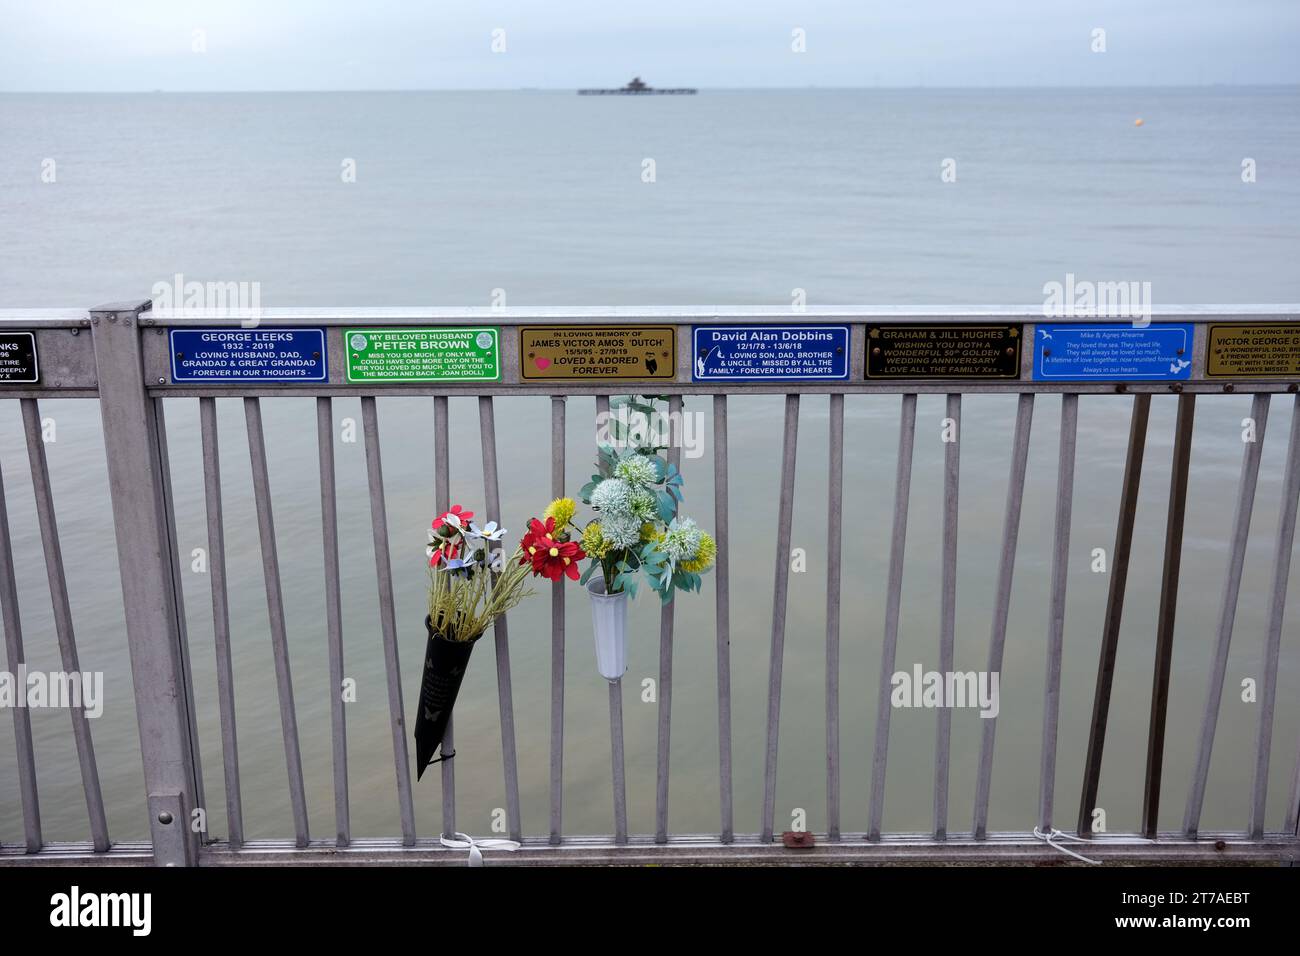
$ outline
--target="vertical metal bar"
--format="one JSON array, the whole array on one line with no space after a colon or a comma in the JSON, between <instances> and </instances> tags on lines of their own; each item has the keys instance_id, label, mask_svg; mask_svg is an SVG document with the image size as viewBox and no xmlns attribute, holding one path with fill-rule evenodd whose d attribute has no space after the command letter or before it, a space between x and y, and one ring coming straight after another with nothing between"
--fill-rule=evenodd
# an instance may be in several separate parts
<instances>
[{"instance_id":1,"label":"vertical metal bar","mask_svg":"<svg viewBox=\"0 0 1300 956\"><path fill-rule=\"evenodd\" d=\"M259 398L245 397L244 406L268 609L268 613L290 795L297 845L304 848L309 842L308 821L285 620L263 427Z\"/></svg>"},{"instance_id":2,"label":"vertical metal bar","mask_svg":"<svg viewBox=\"0 0 1300 956\"><path fill-rule=\"evenodd\" d=\"M435 396L434 401L435 484L435 511L440 514L450 509L450 470L448 397L444 396ZM456 832L455 776L454 759L443 759L440 764L442 796L443 835L450 837ZM449 717L441 748L441 753L454 755L455 751L453 732L454 716Z\"/></svg>"},{"instance_id":3,"label":"vertical metal bar","mask_svg":"<svg viewBox=\"0 0 1300 956\"><path fill-rule=\"evenodd\" d=\"M169 580L176 606L177 627L180 641L180 656L186 699L195 700L187 628L176 524L172 504L175 500L172 490L163 400L157 400L150 405L151 421L160 464L163 499L167 504L164 510L165 527L171 556L171 576ZM188 710L188 725L191 751L195 776L195 797L197 806L206 808L196 709L191 706ZM200 834L200 842L206 833Z\"/></svg>"},{"instance_id":4,"label":"vertical metal bar","mask_svg":"<svg viewBox=\"0 0 1300 956\"><path fill-rule=\"evenodd\" d=\"M3 622L7 665L15 674L22 668L25 661L10 529L2 473L0 468L0 616ZM24 825L25 845L28 853L37 853L42 847L41 823L29 710L25 707L10 707L13 717L17 756L17 767Z\"/></svg>"},{"instance_id":5,"label":"vertical metal bar","mask_svg":"<svg viewBox=\"0 0 1300 956\"><path fill-rule=\"evenodd\" d=\"M197 860L198 840L187 824L199 790L189 716L192 703L183 665L182 636L174 575L175 557L168 525L168 503L155 414L156 401L147 396L137 319L149 302L106 305L91 311L91 324L110 492L123 597L154 859L158 865L191 865Z\"/></svg>"},{"instance_id":6,"label":"vertical metal bar","mask_svg":"<svg viewBox=\"0 0 1300 956\"><path fill-rule=\"evenodd\" d=\"M227 818L230 846L238 848L244 843L233 669L228 599L228 584L225 551L222 492L216 407L214 398L204 397L199 400L210 582L213 614L214 638Z\"/></svg>"},{"instance_id":7,"label":"vertical metal bar","mask_svg":"<svg viewBox=\"0 0 1300 956\"><path fill-rule=\"evenodd\" d=\"M1195 394L1183 393L1179 395L1166 530L1164 560L1157 630L1157 645L1153 670L1153 685L1149 723L1142 820L1142 835L1153 840L1157 831L1165 733L1186 498L1195 408Z\"/></svg>"},{"instance_id":8,"label":"vertical metal bar","mask_svg":"<svg viewBox=\"0 0 1300 956\"><path fill-rule=\"evenodd\" d=\"M1264 831L1267 788L1277 683L1278 662L1300 488L1300 395L1293 402L1285 476L1283 482L1274 559L1274 573L1271 595L1269 621L1262 657L1262 684L1259 702L1260 710L1252 784L1252 798L1248 824L1249 835L1254 839L1262 837ZM1287 830L1294 833L1297 795L1293 790L1287 813Z\"/></svg>"},{"instance_id":9,"label":"vertical metal bar","mask_svg":"<svg viewBox=\"0 0 1300 956\"><path fill-rule=\"evenodd\" d=\"M878 690L875 739L873 753L868 839L879 842L882 825L891 705L890 698L897 646L906 535L915 430L917 394L903 394L901 398L899 445L897 460L895 500L882 649Z\"/></svg>"},{"instance_id":10,"label":"vertical metal bar","mask_svg":"<svg viewBox=\"0 0 1300 956\"><path fill-rule=\"evenodd\" d=\"M621 679L609 682L609 705L610 709L613 786L615 829L615 843L621 845L628 844L628 827L627 816L623 721L621 691Z\"/></svg>"},{"instance_id":11,"label":"vertical metal bar","mask_svg":"<svg viewBox=\"0 0 1300 956\"><path fill-rule=\"evenodd\" d=\"M953 429L953 439L946 442L944 458L944 508L942 538L941 606L940 613L939 668L941 675L953 672L956 610L956 566L957 556L961 394L948 394L946 402L946 427ZM933 804L934 824L933 832L935 840L946 840L947 828L952 709L946 706L938 709L937 718Z\"/></svg>"},{"instance_id":12,"label":"vertical metal bar","mask_svg":"<svg viewBox=\"0 0 1300 956\"><path fill-rule=\"evenodd\" d=\"M994 602L987 673L1000 675L1003 661L1011 591L1017 549L1035 395L1030 392L1019 395L1015 428L1012 441L1011 460L1003 528L1003 541ZM996 716L981 719L981 748L976 793L973 832L976 839L986 839L996 727Z\"/></svg>"},{"instance_id":13,"label":"vertical metal bar","mask_svg":"<svg viewBox=\"0 0 1300 956\"><path fill-rule=\"evenodd\" d=\"M774 834L778 740L786 610L789 574L799 409L799 394L787 394L785 401L785 415L780 496L782 505L779 509L771 637L763 804L761 842L772 842Z\"/></svg>"},{"instance_id":14,"label":"vertical metal bar","mask_svg":"<svg viewBox=\"0 0 1300 956\"><path fill-rule=\"evenodd\" d=\"M831 394L829 398L828 529L827 533L828 565L826 597L826 740L827 762L827 836L832 841L840 841L839 691L842 538L844 394Z\"/></svg>"},{"instance_id":15,"label":"vertical metal bar","mask_svg":"<svg viewBox=\"0 0 1300 956\"><path fill-rule=\"evenodd\" d=\"M27 449L52 606L55 629L63 669L68 675L81 674L63 561L38 405L36 399L20 399ZM90 725L84 707L68 707L72 725L94 848L98 853L109 850L107 823Z\"/></svg>"},{"instance_id":16,"label":"vertical metal bar","mask_svg":"<svg viewBox=\"0 0 1300 956\"><path fill-rule=\"evenodd\" d=\"M1044 833L1051 830L1056 765L1066 588L1068 569L1076 450L1078 394L1062 394L1060 441L1049 618L1048 648L1046 667L1039 801L1039 827Z\"/></svg>"},{"instance_id":17,"label":"vertical metal bar","mask_svg":"<svg viewBox=\"0 0 1300 956\"><path fill-rule=\"evenodd\" d=\"M731 843L734 838L732 779L731 691L730 658L728 484L727 395L719 394L713 397L715 529L717 548L715 575L716 599L715 603L718 710L721 843Z\"/></svg>"},{"instance_id":18,"label":"vertical metal bar","mask_svg":"<svg viewBox=\"0 0 1300 956\"><path fill-rule=\"evenodd\" d=\"M675 605L671 601L661 606L658 702L658 729L656 791L656 843L667 843L668 821L672 687L672 663L674 632ZM681 431L682 395L671 395L670 400L670 423L675 423L670 435L667 459L670 465L680 469L681 451Z\"/></svg>"},{"instance_id":19,"label":"vertical metal bar","mask_svg":"<svg viewBox=\"0 0 1300 956\"><path fill-rule=\"evenodd\" d=\"M323 564L325 583L328 651L329 655L332 756L337 846L347 846L350 842L350 806L348 780L346 720L342 689L344 678L344 648L342 628L339 544L333 428L332 398L321 396L316 401L322 526Z\"/></svg>"},{"instance_id":20,"label":"vertical metal bar","mask_svg":"<svg viewBox=\"0 0 1300 956\"><path fill-rule=\"evenodd\" d=\"M1243 459L1216 639L1214 660L1211 666L1196 763L1189 790L1183 825L1184 831L1189 837L1196 837L1208 778L1213 744L1222 697L1231 640L1236 613L1271 396L1263 392L1253 396L1251 415L1255 427L1254 440L1244 443Z\"/></svg>"},{"instance_id":21,"label":"vertical metal bar","mask_svg":"<svg viewBox=\"0 0 1300 956\"><path fill-rule=\"evenodd\" d=\"M376 403L375 396L363 396L361 400L371 514L378 588L379 614L384 655L390 714L390 728L393 750L399 807L404 845L415 845L416 835L400 669L400 661L395 618L395 599L393 587Z\"/></svg>"},{"instance_id":22,"label":"vertical metal bar","mask_svg":"<svg viewBox=\"0 0 1300 956\"><path fill-rule=\"evenodd\" d=\"M564 581L558 580L552 583L551 720L550 789L550 845L560 845L562 837L564 712L565 694L565 600ZM566 408L564 396L551 396L551 448L552 460L551 481L553 498L565 497L565 418Z\"/></svg>"},{"instance_id":23,"label":"vertical metal bar","mask_svg":"<svg viewBox=\"0 0 1300 956\"><path fill-rule=\"evenodd\" d=\"M1137 393L1134 398L1107 600L1080 802L1077 832L1083 838L1092 834L1092 813L1097 804L1099 783L1128 574L1134 525L1139 493L1150 407L1150 393Z\"/></svg>"},{"instance_id":24,"label":"vertical metal bar","mask_svg":"<svg viewBox=\"0 0 1300 956\"><path fill-rule=\"evenodd\" d=\"M522 840L522 831L509 647L507 614L501 614L493 623L506 799L507 817L510 839L517 841ZM485 504L490 515L499 521L501 517L493 399L490 395L479 396L481 447L484 474ZM501 549L498 543L488 548Z\"/></svg>"},{"instance_id":25,"label":"vertical metal bar","mask_svg":"<svg viewBox=\"0 0 1300 956\"><path fill-rule=\"evenodd\" d=\"M621 679L609 682L609 697L612 779L616 844L627 844L628 836L622 698ZM596 395L596 420L598 436L601 430L601 424L607 420L610 412L610 400L608 395Z\"/></svg>"}]
</instances>

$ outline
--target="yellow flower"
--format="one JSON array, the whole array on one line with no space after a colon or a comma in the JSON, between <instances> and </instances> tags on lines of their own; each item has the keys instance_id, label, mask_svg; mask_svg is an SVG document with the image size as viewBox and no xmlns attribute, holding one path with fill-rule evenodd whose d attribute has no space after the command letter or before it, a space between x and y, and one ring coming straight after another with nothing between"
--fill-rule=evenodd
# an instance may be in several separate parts
<instances>
[{"instance_id":1,"label":"yellow flower","mask_svg":"<svg viewBox=\"0 0 1300 956\"><path fill-rule=\"evenodd\" d=\"M654 524L650 522L646 522L641 525L640 532L640 540L643 544L662 537L662 535L656 533L656 529Z\"/></svg>"},{"instance_id":2,"label":"yellow flower","mask_svg":"<svg viewBox=\"0 0 1300 956\"><path fill-rule=\"evenodd\" d=\"M612 543L603 537L602 530L599 522L593 521L587 525L583 533L581 543L583 551L588 555L599 560L603 559L612 547Z\"/></svg>"},{"instance_id":3,"label":"yellow flower","mask_svg":"<svg viewBox=\"0 0 1300 956\"><path fill-rule=\"evenodd\" d=\"M717 550L715 540L705 531L701 536L699 548L694 558L681 564L683 570L694 573L701 573L709 569L715 561Z\"/></svg>"},{"instance_id":4,"label":"yellow flower","mask_svg":"<svg viewBox=\"0 0 1300 956\"><path fill-rule=\"evenodd\" d=\"M554 518L557 531L567 525L572 519L576 511L576 504L572 498L557 498L544 510L544 517Z\"/></svg>"}]
</instances>

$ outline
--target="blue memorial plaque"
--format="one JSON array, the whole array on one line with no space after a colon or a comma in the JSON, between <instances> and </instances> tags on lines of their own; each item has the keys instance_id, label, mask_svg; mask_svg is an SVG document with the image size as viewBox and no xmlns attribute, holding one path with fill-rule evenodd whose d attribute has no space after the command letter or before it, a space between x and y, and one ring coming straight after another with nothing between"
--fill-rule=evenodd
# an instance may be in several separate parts
<instances>
[{"instance_id":1,"label":"blue memorial plaque","mask_svg":"<svg viewBox=\"0 0 1300 956\"><path fill-rule=\"evenodd\" d=\"M173 382L324 382L328 377L324 330L320 328L262 328L248 329L235 328L172 329L170 334L172 375Z\"/></svg>"},{"instance_id":2,"label":"blue memorial plaque","mask_svg":"<svg viewBox=\"0 0 1300 956\"><path fill-rule=\"evenodd\" d=\"M746 326L695 326L693 332L692 381L833 380L846 380L849 376L849 327L844 325L824 326L789 324Z\"/></svg>"},{"instance_id":3,"label":"blue memorial plaque","mask_svg":"<svg viewBox=\"0 0 1300 956\"><path fill-rule=\"evenodd\" d=\"M1190 379L1194 326L1189 323L1159 323L1141 327L1128 323L1082 323L1078 324L1039 324L1034 329L1033 380L1085 381L1090 380L1123 381L1174 381Z\"/></svg>"}]
</instances>

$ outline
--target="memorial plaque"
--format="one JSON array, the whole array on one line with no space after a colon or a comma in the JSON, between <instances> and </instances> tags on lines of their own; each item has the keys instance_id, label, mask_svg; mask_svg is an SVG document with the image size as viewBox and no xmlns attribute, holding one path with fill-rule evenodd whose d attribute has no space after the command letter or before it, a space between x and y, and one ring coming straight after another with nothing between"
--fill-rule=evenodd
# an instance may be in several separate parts
<instances>
[{"instance_id":1,"label":"memorial plaque","mask_svg":"<svg viewBox=\"0 0 1300 956\"><path fill-rule=\"evenodd\" d=\"M1131 323L1077 323L1073 324L1038 324L1034 330L1033 379L1043 381L1142 381L1176 381L1190 379L1194 326L1189 323L1163 323L1136 326Z\"/></svg>"},{"instance_id":2,"label":"memorial plaque","mask_svg":"<svg viewBox=\"0 0 1300 956\"><path fill-rule=\"evenodd\" d=\"M500 377L499 329L492 327L435 327L427 328L344 329L343 340L346 356L346 380L351 383L392 382L452 382L497 381Z\"/></svg>"},{"instance_id":3,"label":"memorial plaque","mask_svg":"<svg viewBox=\"0 0 1300 956\"><path fill-rule=\"evenodd\" d=\"M227 328L170 329L172 382L324 382L328 377L324 330L320 328L263 328L249 329L231 327Z\"/></svg>"},{"instance_id":4,"label":"memorial plaque","mask_svg":"<svg viewBox=\"0 0 1300 956\"><path fill-rule=\"evenodd\" d=\"M1292 378L1300 376L1300 324L1260 324L1258 325L1224 324L1210 325L1207 330L1206 375L1216 377L1253 378Z\"/></svg>"},{"instance_id":5,"label":"memorial plaque","mask_svg":"<svg viewBox=\"0 0 1300 956\"><path fill-rule=\"evenodd\" d=\"M676 344L674 326L529 326L520 329L520 369L523 380L565 379L596 380L621 379L675 379Z\"/></svg>"},{"instance_id":6,"label":"memorial plaque","mask_svg":"<svg viewBox=\"0 0 1300 956\"><path fill-rule=\"evenodd\" d=\"M0 337L0 383L37 383L39 379L39 367L34 332L1 332Z\"/></svg>"},{"instance_id":7,"label":"memorial plaque","mask_svg":"<svg viewBox=\"0 0 1300 956\"><path fill-rule=\"evenodd\" d=\"M1022 325L989 325L939 324L888 325L868 326L866 349L866 379L948 378L957 379L978 378L1014 379L1019 377L1022 331Z\"/></svg>"},{"instance_id":8,"label":"memorial plaque","mask_svg":"<svg viewBox=\"0 0 1300 956\"><path fill-rule=\"evenodd\" d=\"M693 381L835 380L846 380L849 375L849 329L847 325L821 326L788 324L749 326L694 326L692 375Z\"/></svg>"}]
</instances>

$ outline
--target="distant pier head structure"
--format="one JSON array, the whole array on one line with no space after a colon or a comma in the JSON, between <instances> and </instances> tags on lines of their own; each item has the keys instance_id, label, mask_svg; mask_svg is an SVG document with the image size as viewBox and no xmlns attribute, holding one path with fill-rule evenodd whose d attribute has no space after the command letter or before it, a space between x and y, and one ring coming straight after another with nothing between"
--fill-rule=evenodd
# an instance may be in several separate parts
<instances>
[{"instance_id":1,"label":"distant pier head structure","mask_svg":"<svg viewBox=\"0 0 1300 956\"><path fill-rule=\"evenodd\" d=\"M634 77L626 86L619 88L602 88L580 89L576 92L580 95L694 95L699 91L694 88L655 88L646 84L638 77Z\"/></svg>"}]
</instances>

